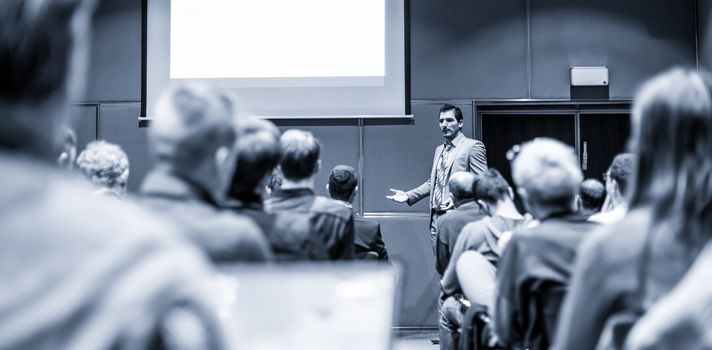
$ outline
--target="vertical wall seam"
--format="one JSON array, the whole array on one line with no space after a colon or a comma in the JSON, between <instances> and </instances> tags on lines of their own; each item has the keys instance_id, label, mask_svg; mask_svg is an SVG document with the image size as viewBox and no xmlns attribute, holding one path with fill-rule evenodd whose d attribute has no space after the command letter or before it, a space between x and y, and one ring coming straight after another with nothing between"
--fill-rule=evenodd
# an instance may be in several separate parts
<instances>
[{"instance_id":1,"label":"vertical wall seam","mask_svg":"<svg viewBox=\"0 0 712 350\"><path fill-rule=\"evenodd\" d=\"M364 207L365 203L364 196L364 173L364 152L364 119L360 118L358 120L359 146L358 151L359 153L358 158L358 162L357 166L358 176L360 180L359 207L359 212L362 217L364 214Z\"/></svg>"},{"instance_id":2,"label":"vertical wall seam","mask_svg":"<svg viewBox=\"0 0 712 350\"><path fill-rule=\"evenodd\" d=\"M95 140L99 140L100 138L100 130L101 110L101 105L100 103L95 105Z\"/></svg>"},{"instance_id":3,"label":"vertical wall seam","mask_svg":"<svg viewBox=\"0 0 712 350\"><path fill-rule=\"evenodd\" d=\"M532 63L531 40L531 11L530 0L526 0L526 46L525 50L526 60L527 86L527 95L529 99L532 99Z\"/></svg>"},{"instance_id":4,"label":"vertical wall seam","mask_svg":"<svg viewBox=\"0 0 712 350\"><path fill-rule=\"evenodd\" d=\"M695 62L696 70L699 71L699 62L700 56L699 58L700 53L699 48L699 26L700 22L699 17L699 0L695 0L694 3L694 8L695 42Z\"/></svg>"},{"instance_id":5,"label":"vertical wall seam","mask_svg":"<svg viewBox=\"0 0 712 350\"><path fill-rule=\"evenodd\" d=\"M582 142L581 137L581 133L580 129L581 125L580 106L577 106L577 110L574 115L574 127L575 147L575 151L577 155L579 168L582 168L582 156L581 152L582 152L581 148Z\"/></svg>"}]
</instances>

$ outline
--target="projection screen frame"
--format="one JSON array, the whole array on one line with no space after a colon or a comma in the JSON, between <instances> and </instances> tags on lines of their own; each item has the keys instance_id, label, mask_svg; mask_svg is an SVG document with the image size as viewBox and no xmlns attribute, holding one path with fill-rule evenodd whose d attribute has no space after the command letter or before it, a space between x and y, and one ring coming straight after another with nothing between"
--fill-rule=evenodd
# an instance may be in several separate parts
<instances>
[{"instance_id":1,"label":"projection screen frame","mask_svg":"<svg viewBox=\"0 0 712 350\"><path fill-rule=\"evenodd\" d=\"M403 64L404 72L404 115L350 115L328 116L312 116L308 117L292 116L263 116L264 118L274 120L332 120L343 119L347 120L360 119L378 119L382 120L393 119L412 119L413 117L411 110L411 99L410 50L411 46L410 35L410 0L403 0L403 41L403 56L404 60ZM147 116L147 81L148 57L148 0L141 0L142 12L141 53L141 99L140 114L138 118L139 127L146 127L150 126L151 118Z\"/></svg>"}]
</instances>

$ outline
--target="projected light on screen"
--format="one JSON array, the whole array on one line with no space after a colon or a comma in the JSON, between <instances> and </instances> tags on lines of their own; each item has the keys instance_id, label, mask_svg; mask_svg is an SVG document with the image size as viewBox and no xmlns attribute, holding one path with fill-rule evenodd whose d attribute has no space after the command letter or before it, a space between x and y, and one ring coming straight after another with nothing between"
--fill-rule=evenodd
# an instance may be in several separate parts
<instances>
[{"instance_id":1,"label":"projected light on screen","mask_svg":"<svg viewBox=\"0 0 712 350\"><path fill-rule=\"evenodd\" d=\"M409 103L407 97L405 0L144 0L146 5L145 96L143 103L145 116L150 118L155 102L161 91L171 84L189 82L206 83L228 88L238 96L240 113L272 118L393 118L408 117Z\"/></svg>"},{"instance_id":2,"label":"projected light on screen","mask_svg":"<svg viewBox=\"0 0 712 350\"><path fill-rule=\"evenodd\" d=\"M385 75L385 8L383 0L361 0L357 1L319 0L302 1L284 0L173 0L171 4L170 77L174 79L197 78L265 78L288 77L364 77Z\"/></svg>"}]
</instances>

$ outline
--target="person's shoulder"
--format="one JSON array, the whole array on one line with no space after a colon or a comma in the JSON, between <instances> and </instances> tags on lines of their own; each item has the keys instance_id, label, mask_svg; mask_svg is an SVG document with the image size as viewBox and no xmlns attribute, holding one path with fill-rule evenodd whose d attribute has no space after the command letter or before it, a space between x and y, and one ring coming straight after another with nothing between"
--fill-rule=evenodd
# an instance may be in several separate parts
<instances>
[{"instance_id":1,"label":"person's shoulder","mask_svg":"<svg viewBox=\"0 0 712 350\"><path fill-rule=\"evenodd\" d=\"M461 141L463 145L465 145L469 147L484 147L484 143L479 140L471 138L468 137L463 135L462 141Z\"/></svg>"},{"instance_id":2,"label":"person's shoulder","mask_svg":"<svg viewBox=\"0 0 712 350\"><path fill-rule=\"evenodd\" d=\"M479 220L471 222L465 225L461 231L458 239L460 239L466 242L471 242L478 241L484 239L485 232L488 228L491 222L491 217L484 217Z\"/></svg>"},{"instance_id":3,"label":"person's shoulder","mask_svg":"<svg viewBox=\"0 0 712 350\"><path fill-rule=\"evenodd\" d=\"M333 215L345 220L348 220L352 215L352 209L347 206L341 202L322 196L315 196L313 205L311 210L315 212Z\"/></svg>"},{"instance_id":4,"label":"person's shoulder","mask_svg":"<svg viewBox=\"0 0 712 350\"><path fill-rule=\"evenodd\" d=\"M262 231L252 218L246 215L237 213L233 211L225 209L215 209L213 214L205 219L212 223L210 228L223 230L226 232L234 232L239 233L245 236L245 238L250 238L261 235Z\"/></svg>"},{"instance_id":5,"label":"person's shoulder","mask_svg":"<svg viewBox=\"0 0 712 350\"><path fill-rule=\"evenodd\" d=\"M585 238L580 250L590 253L594 252L598 255L604 257L605 260L612 263L624 263L636 257L640 251L650 226L651 215L649 211L644 209L630 211L623 219L615 223L607 225L600 225Z\"/></svg>"},{"instance_id":6,"label":"person's shoulder","mask_svg":"<svg viewBox=\"0 0 712 350\"><path fill-rule=\"evenodd\" d=\"M49 202L56 202L52 209L52 217L60 217L65 219L69 222L77 222L72 227L73 231L72 239L114 242L122 241L126 244L151 245L174 245L184 240L181 230L172 223L160 216L130 200L124 201L119 201L103 196L97 196L91 193L90 189L70 181L59 180L53 185L54 190L48 193ZM46 223L51 225L52 220L48 218L46 212L38 214L44 217Z\"/></svg>"},{"instance_id":7,"label":"person's shoulder","mask_svg":"<svg viewBox=\"0 0 712 350\"><path fill-rule=\"evenodd\" d=\"M377 221L372 219L365 218L359 215L354 215L354 222L362 224L365 227L376 227L380 225L381 224Z\"/></svg>"}]
</instances>

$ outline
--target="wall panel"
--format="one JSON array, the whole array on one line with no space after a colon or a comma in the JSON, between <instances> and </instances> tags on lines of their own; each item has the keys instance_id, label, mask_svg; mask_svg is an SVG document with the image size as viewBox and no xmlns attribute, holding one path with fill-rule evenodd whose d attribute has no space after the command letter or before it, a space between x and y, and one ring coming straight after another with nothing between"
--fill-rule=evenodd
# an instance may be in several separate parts
<instances>
[{"instance_id":1,"label":"wall panel","mask_svg":"<svg viewBox=\"0 0 712 350\"><path fill-rule=\"evenodd\" d=\"M578 0L540 0L531 2L532 88L532 98L547 99L555 98L566 99L570 98L570 86L569 67L574 66L605 66L609 67L610 99L621 99L632 98L639 83L658 72L676 64L695 65L694 2L661 0L643 1L627 1L605 0L600 1Z\"/></svg>"},{"instance_id":2,"label":"wall panel","mask_svg":"<svg viewBox=\"0 0 712 350\"><path fill-rule=\"evenodd\" d=\"M77 137L77 156L85 148L88 143L97 139L97 107L93 105L81 105L72 107L70 123L71 128L73 129Z\"/></svg>"},{"instance_id":3,"label":"wall panel","mask_svg":"<svg viewBox=\"0 0 712 350\"><path fill-rule=\"evenodd\" d=\"M114 101L140 101L141 97L141 0L102 0L95 15L92 45L92 52L88 77L88 87L85 100L101 102Z\"/></svg>"},{"instance_id":4,"label":"wall panel","mask_svg":"<svg viewBox=\"0 0 712 350\"><path fill-rule=\"evenodd\" d=\"M411 65L412 99L496 98L527 98L526 71L526 8L523 0L481 1L458 0L411 0Z\"/></svg>"},{"instance_id":5,"label":"wall panel","mask_svg":"<svg viewBox=\"0 0 712 350\"><path fill-rule=\"evenodd\" d=\"M698 9L697 7L698 27L698 45L699 61L700 67L707 69L708 71L712 70L712 0L697 0Z\"/></svg>"},{"instance_id":6,"label":"wall panel","mask_svg":"<svg viewBox=\"0 0 712 350\"><path fill-rule=\"evenodd\" d=\"M381 225L382 234L391 260L397 263L401 269L399 277L399 296L396 322L396 326L407 327L431 327L437 325L437 301L440 290L439 285L439 278L435 269L435 261L428 229L428 215L417 215L386 216L367 216L367 218L379 221Z\"/></svg>"}]
</instances>

